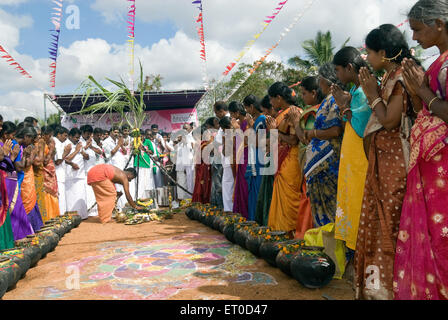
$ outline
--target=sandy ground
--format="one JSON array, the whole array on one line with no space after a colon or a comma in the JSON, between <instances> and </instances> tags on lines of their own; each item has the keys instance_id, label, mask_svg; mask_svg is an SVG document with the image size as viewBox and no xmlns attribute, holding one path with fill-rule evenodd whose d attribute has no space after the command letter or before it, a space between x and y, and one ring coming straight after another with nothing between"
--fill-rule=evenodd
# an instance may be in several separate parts
<instances>
[{"instance_id":1,"label":"sandy ground","mask_svg":"<svg viewBox=\"0 0 448 320\"><path fill-rule=\"evenodd\" d=\"M28 271L24 279L20 280L16 287L4 295L3 300L31 299L36 300L108 300L115 299L128 300L132 299L239 300L265 299L270 300L324 300L323 295L338 300L353 300L353 291L350 284L345 280L334 280L325 288L312 290L304 288L294 279L286 275L280 270L269 265L263 259L258 259L249 252L227 241L222 234L186 217L183 213L178 213L173 219L130 226L113 222L105 225L100 224L98 218L90 218L64 236L55 250L39 261L38 265Z\"/></svg>"}]
</instances>

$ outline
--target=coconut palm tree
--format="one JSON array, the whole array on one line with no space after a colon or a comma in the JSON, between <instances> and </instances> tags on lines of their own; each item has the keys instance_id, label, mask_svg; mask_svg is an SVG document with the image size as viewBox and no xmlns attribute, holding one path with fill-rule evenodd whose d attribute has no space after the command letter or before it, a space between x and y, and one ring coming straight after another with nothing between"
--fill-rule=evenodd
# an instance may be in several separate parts
<instances>
[{"instance_id":1,"label":"coconut palm tree","mask_svg":"<svg viewBox=\"0 0 448 320\"><path fill-rule=\"evenodd\" d=\"M289 59L288 63L300 69L305 71L309 74L316 74L319 67L328 62L332 62L334 55L334 49L331 32L329 30L325 33L318 31L315 39L311 39L307 40L302 43L302 47L305 51L305 55L307 59L303 59L299 56L295 56ZM341 46L343 47L349 42L350 38L345 41L345 43Z\"/></svg>"}]
</instances>

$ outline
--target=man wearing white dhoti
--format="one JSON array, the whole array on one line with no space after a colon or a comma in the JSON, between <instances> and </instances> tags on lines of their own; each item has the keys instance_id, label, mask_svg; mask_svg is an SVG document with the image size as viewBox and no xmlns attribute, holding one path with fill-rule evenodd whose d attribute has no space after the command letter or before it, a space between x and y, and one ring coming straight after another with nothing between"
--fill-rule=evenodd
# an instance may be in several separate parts
<instances>
[{"instance_id":1,"label":"man wearing white dhoti","mask_svg":"<svg viewBox=\"0 0 448 320\"><path fill-rule=\"evenodd\" d=\"M191 126L188 124L184 124L182 129L189 133L180 138L180 142L177 144L176 167L177 181L179 185L180 185L189 191L191 194L187 193L178 187L177 189L178 199L182 200L187 199L191 199L194 191L195 174L194 169L194 150L195 142L192 133Z\"/></svg>"},{"instance_id":2,"label":"man wearing white dhoti","mask_svg":"<svg viewBox=\"0 0 448 320\"><path fill-rule=\"evenodd\" d=\"M80 128L81 132L81 136L80 141L82 143L84 152L90 157L84 160L85 179L86 187L86 203L88 209L93 208L88 212L90 216L98 216L97 206L93 207L96 201L94 193L92 187L87 184L87 175L90 169L96 165L96 152L92 149L93 145L93 127L89 125L85 125Z\"/></svg>"},{"instance_id":3,"label":"man wearing white dhoti","mask_svg":"<svg viewBox=\"0 0 448 320\"><path fill-rule=\"evenodd\" d=\"M229 135L229 131L225 131L231 129L231 122L229 117L224 117L219 122L221 129L218 133L216 139L218 143L222 144L223 160L222 167L223 165L222 190L222 194L224 210L226 212L232 212L233 210L234 179L234 173L231 164L234 163L233 148L233 144L231 148L227 149L225 145L231 142L226 140L233 139L233 135Z\"/></svg>"},{"instance_id":4,"label":"man wearing white dhoti","mask_svg":"<svg viewBox=\"0 0 448 320\"><path fill-rule=\"evenodd\" d=\"M58 199L60 211L60 215L64 215L67 210L66 200L65 193L65 187L66 183L65 174L66 169L65 158L69 155L70 151L67 145L69 144L68 137L69 130L65 128L60 126L55 129L55 138L54 136L56 154L54 160L55 164L57 181L58 185Z\"/></svg>"},{"instance_id":5,"label":"man wearing white dhoti","mask_svg":"<svg viewBox=\"0 0 448 320\"><path fill-rule=\"evenodd\" d=\"M157 124L152 124L151 127L152 136L151 141L153 143L154 149L158 151L157 152L159 155L163 153L163 145L164 143L162 135L159 132L159 128ZM163 188L164 184L163 174L158 166L155 165L154 170L154 180L155 188ZM161 165L161 162L158 162L159 165Z\"/></svg>"},{"instance_id":6,"label":"man wearing white dhoti","mask_svg":"<svg viewBox=\"0 0 448 320\"><path fill-rule=\"evenodd\" d=\"M88 218L86 195L86 176L84 160L89 158L88 154L84 152L82 142L80 142L81 132L78 128L74 128L70 130L68 140L71 147L71 154L66 157L65 162L67 166L65 171L66 191L65 189L66 199L67 211L77 211L83 220Z\"/></svg>"}]
</instances>

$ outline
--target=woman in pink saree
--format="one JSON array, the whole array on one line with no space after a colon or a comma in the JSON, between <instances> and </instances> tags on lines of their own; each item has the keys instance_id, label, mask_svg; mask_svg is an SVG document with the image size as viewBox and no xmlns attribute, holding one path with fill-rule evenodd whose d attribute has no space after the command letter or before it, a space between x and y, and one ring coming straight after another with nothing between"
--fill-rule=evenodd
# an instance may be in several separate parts
<instances>
[{"instance_id":1,"label":"woman in pink saree","mask_svg":"<svg viewBox=\"0 0 448 320\"><path fill-rule=\"evenodd\" d=\"M448 14L448 2L440 0L420 0L409 13L410 24L414 34L414 40L418 41L424 49L437 45L441 53L440 57L434 62L426 73L409 60L403 61L404 76L407 86L413 94L413 101L422 108L411 132L411 149L406 194L403 205L396 251L394 271L394 296L396 300L448 300L448 123L448 29L445 21Z\"/></svg>"}]
</instances>

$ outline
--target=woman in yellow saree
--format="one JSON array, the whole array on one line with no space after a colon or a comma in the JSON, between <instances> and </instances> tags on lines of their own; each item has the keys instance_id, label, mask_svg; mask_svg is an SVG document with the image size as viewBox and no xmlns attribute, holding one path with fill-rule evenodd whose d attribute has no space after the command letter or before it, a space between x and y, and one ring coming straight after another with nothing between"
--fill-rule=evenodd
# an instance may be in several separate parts
<instances>
[{"instance_id":1,"label":"woman in yellow saree","mask_svg":"<svg viewBox=\"0 0 448 320\"><path fill-rule=\"evenodd\" d=\"M56 170L55 165L53 160L56 152L54 139L52 139L53 134L53 130L49 127L42 127L42 136L45 142L44 159L44 165L43 169L44 179L43 187L44 195L44 199L47 212L47 217L50 219L55 218L60 216L60 213L58 197L58 187L56 175Z\"/></svg>"},{"instance_id":2,"label":"woman in yellow saree","mask_svg":"<svg viewBox=\"0 0 448 320\"><path fill-rule=\"evenodd\" d=\"M270 87L268 92L272 106L277 109L283 110L275 121L270 117L267 119L268 129L277 129L279 133L277 172L275 177L271 205L269 215L268 225L271 229L289 232L291 236L295 236L295 231L299 220L311 226L311 217L299 217L298 214L302 197L301 189L302 185L302 170L298 160L299 152L299 141L294 128L290 123L288 114L295 106L296 102L292 95L293 90L283 83L277 82ZM302 113L301 109L298 110Z\"/></svg>"}]
</instances>

